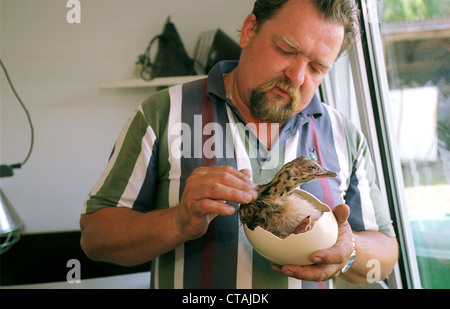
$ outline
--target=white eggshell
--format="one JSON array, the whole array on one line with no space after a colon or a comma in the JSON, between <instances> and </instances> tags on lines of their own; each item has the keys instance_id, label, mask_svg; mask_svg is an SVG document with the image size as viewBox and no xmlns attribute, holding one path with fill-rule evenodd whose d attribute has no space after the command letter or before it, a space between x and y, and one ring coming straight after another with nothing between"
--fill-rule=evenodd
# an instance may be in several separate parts
<instances>
[{"instance_id":1,"label":"white eggshell","mask_svg":"<svg viewBox=\"0 0 450 309\"><path fill-rule=\"evenodd\" d=\"M338 230L337 222L334 215L328 206L306 191L298 190L295 192L314 205L318 209L323 211L323 215L315 223L311 230L300 234L292 234L287 237L282 239L265 230L258 226L252 231L244 224L244 231L250 243L257 252L267 259L279 265L309 265L313 264L310 259L311 254L316 251L330 248L337 242Z\"/></svg>"}]
</instances>

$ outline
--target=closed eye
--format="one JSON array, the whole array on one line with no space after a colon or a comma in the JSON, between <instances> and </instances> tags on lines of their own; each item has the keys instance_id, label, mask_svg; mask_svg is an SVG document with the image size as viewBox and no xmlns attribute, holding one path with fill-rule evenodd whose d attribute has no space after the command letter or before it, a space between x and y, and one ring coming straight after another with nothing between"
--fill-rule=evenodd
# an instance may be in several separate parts
<instances>
[{"instance_id":1,"label":"closed eye","mask_svg":"<svg viewBox=\"0 0 450 309\"><path fill-rule=\"evenodd\" d=\"M310 65L311 68L313 72L319 74L323 72L318 68L313 65Z\"/></svg>"},{"instance_id":2,"label":"closed eye","mask_svg":"<svg viewBox=\"0 0 450 309\"><path fill-rule=\"evenodd\" d=\"M296 53L297 52L289 51L287 50L282 48L278 45L274 43L275 47L280 54L288 56L291 55L295 55Z\"/></svg>"}]
</instances>

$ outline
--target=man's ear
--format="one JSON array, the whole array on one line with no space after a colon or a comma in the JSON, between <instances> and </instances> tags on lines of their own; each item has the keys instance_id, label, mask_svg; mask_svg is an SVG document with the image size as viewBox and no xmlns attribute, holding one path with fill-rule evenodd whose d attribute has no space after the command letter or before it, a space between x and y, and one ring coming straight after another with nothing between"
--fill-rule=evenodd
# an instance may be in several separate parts
<instances>
[{"instance_id":1,"label":"man's ear","mask_svg":"<svg viewBox=\"0 0 450 309\"><path fill-rule=\"evenodd\" d=\"M240 43L241 48L244 49L250 42L256 34L257 26L257 22L256 17L253 13L247 16L247 17L244 21L243 26L241 30Z\"/></svg>"}]
</instances>

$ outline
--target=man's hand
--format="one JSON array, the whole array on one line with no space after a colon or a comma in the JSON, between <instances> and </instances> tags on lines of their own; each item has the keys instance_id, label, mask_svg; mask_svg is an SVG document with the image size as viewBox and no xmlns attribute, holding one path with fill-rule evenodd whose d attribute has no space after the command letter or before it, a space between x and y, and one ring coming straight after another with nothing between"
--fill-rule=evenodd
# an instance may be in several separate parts
<instances>
[{"instance_id":1,"label":"man's hand","mask_svg":"<svg viewBox=\"0 0 450 309\"><path fill-rule=\"evenodd\" d=\"M230 167L212 166L196 168L187 181L179 205L145 213L124 207L106 207L93 213L81 215L80 223L82 234L81 243L84 251L92 259L98 261L106 261L128 266L141 264L148 261L177 247L188 240L198 238L206 232L209 223L216 215L230 215L236 210L224 202L247 203L257 196L253 183L249 180L251 172L247 170L238 171Z\"/></svg>"},{"instance_id":2,"label":"man's hand","mask_svg":"<svg viewBox=\"0 0 450 309\"><path fill-rule=\"evenodd\" d=\"M352 240L352 230L347 220L349 215L349 207L343 204L335 207L333 210L335 216L338 224L338 238L336 243L332 248L315 252L311 256L311 261L316 264L305 266L284 265L283 266L271 263L271 268L276 271L298 279L313 281L323 281L337 277L342 269L346 264L353 249Z\"/></svg>"},{"instance_id":3,"label":"man's hand","mask_svg":"<svg viewBox=\"0 0 450 309\"><path fill-rule=\"evenodd\" d=\"M199 237L205 233L209 224L214 217L218 215L230 215L235 212L235 208L227 204L226 201L242 204L249 202L257 197L254 184L250 181L251 173L249 170L238 171L232 167L226 166L210 166L196 168L186 181L186 185L181 198L176 218L176 226L185 237L189 239L194 239Z\"/></svg>"}]
</instances>

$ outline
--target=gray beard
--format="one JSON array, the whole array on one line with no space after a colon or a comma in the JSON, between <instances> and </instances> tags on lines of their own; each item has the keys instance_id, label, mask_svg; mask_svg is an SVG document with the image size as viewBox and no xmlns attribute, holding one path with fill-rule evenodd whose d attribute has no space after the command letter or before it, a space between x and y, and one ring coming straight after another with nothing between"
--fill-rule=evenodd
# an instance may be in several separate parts
<instances>
[{"instance_id":1,"label":"gray beard","mask_svg":"<svg viewBox=\"0 0 450 309\"><path fill-rule=\"evenodd\" d=\"M267 121L271 123L284 123L292 117L293 112L292 103L292 99L288 104L284 106L276 106L271 104L266 97L264 92L260 92L256 90L253 90L250 99L250 104L249 108L253 115L262 120Z\"/></svg>"},{"instance_id":2,"label":"gray beard","mask_svg":"<svg viewBox=\"0 0 450 309\"><path fill-rule=\"evenodd\" d=\"M252 91L250 99L250 110L257 118L273 123L284 123L293 116L294 111L301 102L301 97L299 89L291 85L290 79L279 77L267 81ZM280 106L273 104L273 102L268 100L266 95L270 90L275 88L278 88L285 92L289 95L290 101L284 106Z\"/></svg>"}]
</instances>

